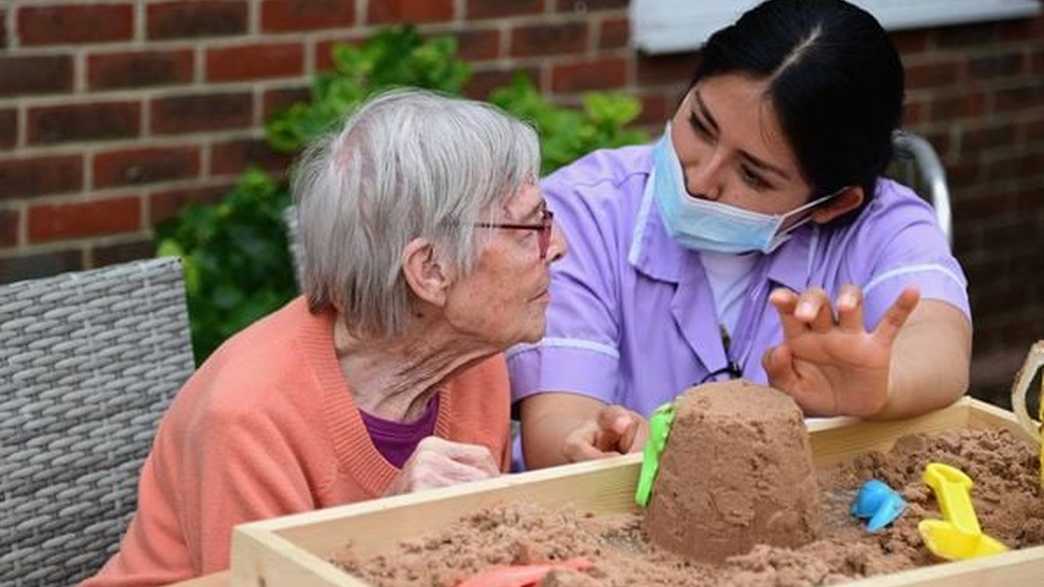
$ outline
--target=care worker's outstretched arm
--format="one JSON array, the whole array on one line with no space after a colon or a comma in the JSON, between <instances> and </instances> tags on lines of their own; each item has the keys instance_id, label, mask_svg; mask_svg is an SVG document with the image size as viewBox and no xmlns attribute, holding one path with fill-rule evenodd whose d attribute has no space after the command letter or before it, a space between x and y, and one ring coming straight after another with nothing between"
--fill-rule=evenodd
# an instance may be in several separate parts
<instances>
[{"instance_id":1,"label":"care worker's outstretched arm","mask_svg":"<svg viewBox=\"0 0 1044 587\"><path fill-rule=\"evenodd\" d=\"M641 450L648 435L647 421L638 414L619 405L608 405L594 398L571 393L549 392L530 396L520 401L523 452L527 469L534 469L613 456Z\"/></svg>"},{"instance_id":2,"label":"care worker's outstretched arm","mask_svg":"<svg viewBox=\"0 0 1044 587\"><path fill-rule=\"evenodd\" d=\"M933 300L921 300L916 288L905 288L871 332L863 326L863 292L855 285L847 285L840 292L834 306L822 289L815 288L799 294L783 289L774 291L769 299L779 313L783 330L783 343L766 351L763 362L770 384L790 394L809 416L848 415L871 419L887 419L911 417L948 405L964 394L968 387L972 331L971 324L960 310L944 302Z\"/></svg>"}]
</instances>

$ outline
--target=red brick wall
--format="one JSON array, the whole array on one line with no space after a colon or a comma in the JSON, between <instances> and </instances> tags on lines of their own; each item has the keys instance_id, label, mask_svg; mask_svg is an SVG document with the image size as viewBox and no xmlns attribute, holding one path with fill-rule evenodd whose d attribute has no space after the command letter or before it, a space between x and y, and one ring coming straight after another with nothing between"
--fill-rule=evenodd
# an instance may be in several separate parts
<instances>
[{"instance_id":1,"label":"red brick wall","mask_svg":"<svg viewBox=\"0 0 1044 587\"><path fill-rule=\"evenodd\" d=\"M272 112L304 96L313 71L327 67L332 42L360 40L379 24L412 21L426 33L456 34L462 55L476 71L467 91L478 98L509 80L515 70L529 71L544 91L567 103L586 90L623 89L640 97L644 105L642 122L655 129L672 109L693 64L692 54L644 57L630 49L626 0L111 0L9 0L0 7L0 282L117 262L151 254L150 225L171 215L183 201L217 199L251 160L273 170L283 169L288 161L266 149L260 125ZM1034 19L895 33L908 68L908 126L930 137L945 159L953 188L956 250L969 275L976 322L976 380L993 386L1010 378L1029 342L1044 335L1044 17Z\"/></svg>"}]
</instances>

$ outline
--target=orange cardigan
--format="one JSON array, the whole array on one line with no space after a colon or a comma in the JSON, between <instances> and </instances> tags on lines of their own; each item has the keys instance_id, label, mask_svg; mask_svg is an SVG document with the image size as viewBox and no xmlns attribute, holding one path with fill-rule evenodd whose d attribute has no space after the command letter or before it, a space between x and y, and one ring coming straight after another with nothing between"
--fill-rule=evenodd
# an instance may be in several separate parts
<instances>
[{"instance_id":1,"label":"orange cardigan","mask_svg":"<svg viewBox=\"0 0 1044 587\"><path fill-rule=\"evenodd\" d=\"M380 497L399 470L385 460L371 442L334 354L333 312L312 315L301 297L231 338L187 381L162 419L150 453L142 469L138 491L138 508L116 555L85 586L165 584L228 568L232 527L240 523ZM445 439L487 446L505 472L509 465L509 392L505 359L498 354L448 380L441 394L434 434Z\"/></svg>"}]
</instances>

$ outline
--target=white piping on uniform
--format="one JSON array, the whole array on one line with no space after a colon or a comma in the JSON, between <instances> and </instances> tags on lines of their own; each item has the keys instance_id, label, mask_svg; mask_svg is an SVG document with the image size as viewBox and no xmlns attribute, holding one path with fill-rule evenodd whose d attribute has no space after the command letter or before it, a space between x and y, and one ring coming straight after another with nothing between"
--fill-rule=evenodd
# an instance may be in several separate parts
<instances>
[{"instance_id":1,"label":"white piping on uniform","mask_svg":"<svg viewBox=\"0 0 1044 587\"><path fill-rule=\"evenodd\" d=\"M864 296L868 294L872 289L886 280L901 275L920 272L939 272L944 274L956 283L963 288L967 287L966 282L951 270L943 266L936 264L919 264L890 270L872 279L863 289Z\"/></svg>"},{"instance_id":2,"label":"white piping on uniform","mask_svg":"<svg viewBox=\"0 0 1044 587\"><path fill-rule=\"evenodd\" d=\"M652 200L652 195L654 183L653 178L654 170L649 173L644 191L630 250L628 256L628 260L633 266L637 266L639 257L641 250L641 246Z\"/></svg>"},{"instance_id":3,"label":"white piping on uniform","mask_svg":"<svg viewBox=\"0 0 1044 587\"><path fill-rule=\"evenodd\" d=\"M516 345L508 349L505 354L506 358L510 358L517 354L542 347L559 347L581 349L595 352L606 355L618 360L620 357L618 350L609 345L588 340L551 337L547 337L537 343L523 344Z\"/></svg>"}]
</instances>

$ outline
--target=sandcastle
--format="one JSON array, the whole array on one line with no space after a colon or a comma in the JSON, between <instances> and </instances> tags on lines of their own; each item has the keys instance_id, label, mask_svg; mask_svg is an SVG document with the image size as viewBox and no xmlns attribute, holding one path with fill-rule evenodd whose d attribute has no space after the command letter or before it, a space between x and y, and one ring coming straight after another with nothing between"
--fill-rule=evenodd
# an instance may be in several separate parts
<instances>
[{"instance_id":1,"label":"sandcastle","mask_svg":"<svg viewBox=\"0 0 1044 587\"><path fill-rule=\"evenodd\" d=\"M706 384L687 391L676 399L674 420L645 517L645 529L651 541L684 556L706 562L719 562L730 556L746 553L757 543L795 548L816 539L822 525L822 515L808 433L799 407L790 397L775 389L741 380Z\"/></svg>"}]
</instances>

